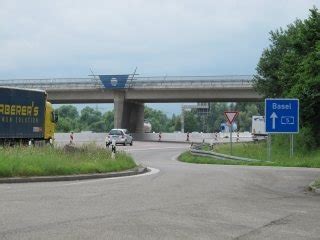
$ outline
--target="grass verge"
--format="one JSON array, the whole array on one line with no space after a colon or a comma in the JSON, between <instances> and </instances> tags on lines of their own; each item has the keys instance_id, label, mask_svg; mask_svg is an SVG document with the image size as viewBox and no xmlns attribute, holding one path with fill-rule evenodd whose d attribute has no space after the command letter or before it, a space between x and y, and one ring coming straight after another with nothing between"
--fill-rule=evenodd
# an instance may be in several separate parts
<instances>
[{"instance_id":1,"label":"grass verge","mask_svg":"<svg viewBox=\"0 0 320 240\"><path fill-rule=\"evenodd\" d=\"M62 149L48 147L38 148L23 147L5 148L0 148L0 177L17 177L40 176L67 175L93 173L100 173L121 171L133 168L137 165L129 155L121 152L117 153L115 159L111 159L111 151L93 146L84 146L75 150L77 151L66 151Z\"/></svg>"},{"instance_id":2,"label":"grass verge","mask_svg":"<svg viewBox=\"0 0 320 240\"><path fill-rule=\"evenodd\" d=\"M310 152L300 151L296 151L293 157L289 157L289 148L280 144L274 144L272 147L272 162L266 162L267 157L266 142L259 142L257 143L241 143L233 144L233 155L237 156L250 158L254 159L261 160L261 162L250 162L227 160L220 160L208 157L195 156L188 152L182 154L179 158L180 161L198 163L217 164L240 165L270 166L298 167L305 167L320 168L320 149L315 150ZM226 154L230 154L230 145L226 144L215 145L214 151L220 153Z\"/></svg>"}]
</instances>

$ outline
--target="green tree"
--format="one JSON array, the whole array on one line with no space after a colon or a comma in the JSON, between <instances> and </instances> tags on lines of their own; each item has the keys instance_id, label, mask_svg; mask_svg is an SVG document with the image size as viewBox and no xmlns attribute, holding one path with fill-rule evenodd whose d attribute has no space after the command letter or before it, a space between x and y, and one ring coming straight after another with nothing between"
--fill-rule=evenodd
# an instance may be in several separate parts
<instances>
[{"instance_id":1,"label":"green tree","mask_svg":"<svg viewBox=\"0 0 320 240\"><path fill-rule=\"evenodd\" d=\"M94 128L96 126L97 122L99 122L103 121L102 117L102 113L99 111L94 109L87 106L87 107L81 110L80 123L82 131L83 130L89 130L94 131L93 127Z\"/></svg>"},{"instance_id":2,"label":"green tree","mask_svg":"<svg viewBox=\"0 0 320 240\"><path fill-rule=\"evenodd\" d=\"M238 127L239 131L251 131L252 120L252 116L259 115L261 115L258 113L258 109L257 105L252 104L248 104L246 105L244 110L239 112L239 116L237 118L236 122L238 123Z\"/></svg>"},{"instance_id":3,"label":"green tree","mask_svg":"<svg viewBox=\"0 0 320 240\"><path fill-rule=\"evenodd\" d=\"M309 132L312 137L308 137L309 141L302 143L309 148L320 145L320 126L319 122L320 116L320 13L316 7L310 10L310 15L305 21L297 20L292 24L288 25L287 30L281 29L270 32L271 38L270 37L271 44L268 48L264 50L257 66L257 74L254 78L254 82L255 89L266 97L281 97L298 98L300 101L300 125L303 133Z\"/></svg>"},{"instance_id":4,"label":"green tree","mask_svg":"<svg viewBox=\"0 0 320 240\"><path fill-rule=\"evenodd\" d=\"M58 122L56 126L56 131L59 132L65 132L76 131L78 130L79 120L79 114L76 108L77 107L75 107L71 105L64 105L55 110L58 114L59 118Z\"/></svg>"},{"instance_id":5,"label":"green tree","mask_svg":"<svg viewBox=\"0 0 320 240\"><path fill-rule=\"evenodd\" d=\"M185 111L184 114L184 131L186 132L201 131L201 127L199 123L199 119L197 115L197 113L195 109L190 110L192 111Z\"/></svg>"},{"instance_id":6,"label":"green tree","mask_svg":"<svg viewBox=\"0 0 320 240\"><path fill-rule=\"evenodd\" d=\"M221 123L225 122L224 111L225 111L229 108L228 107L227 103L211 103L210 105L210 109L208 118L209 126L209 132L219 132Z\"/></svg>"},{"instance_id":7,"label":"green tree","mask_svg":"<svg viewBox=\"0 0 320 240\"><path fill-rule=\"evenodd\" d=\"M71 105L64 105L55 110L58 114L60 118L63 117L61 118L77 119L79 116L79 114L76 107Z\"/></svg>"},{"instance_id":8,"label":"green tree","mask_svg":"<svg viewBox=\"0 0 320 240\"><path fill-rule=\"evenodd\" d=\"M103 117L106 127L106 131L110 132L109 131L113 128L114 128L114 111L110 111L106 112L103 116Z\"/></svg>"},{"instance_id":9,"label":"green tree","mask_svg":"<svg viewBox=\"0 0 320 240\"><path fill-rule=\"evenodd\" d=\"M238 122L238 127L239 131L251 131L252 120L252 116L258 115L263 116L264 116L264 103L262 102L254 103L242 102L237 104L235 108L236 111L239 111L239 115L236 120L237 124Z\"/></svg>"},{"instance_id":10,"label":"green tree","mask_svg":"<svg viewBox=\"0 0 320 240\"><path fill-rule=\"evenodd\" d=\"M168 132L170 127L169 123L170 121L168 117L162 111L156 110L153 109L145 106L144 113L144 118L150 122L152 126L152 131L159 132Z\"/></svg>"},{"instance_id":11,"label":"green tree","mask_svg":"<svg viewBox=\"0 0 320 240\"><path fill-rule=\"evenodd\" d=\"M56 131L59 132L69 132L74 130L74 125L75 125L73 121L72 123L72 120L68 118L64 118L60 117L58 122L56 126Z\"/></svg>"},{"instance_id":12,"label":"green tree","mask_svg":"<svg viewBox=\"0 0 320 240\"><path fill-rule=\"evenodd\" d=\"M181 115L175 116L177 115L173 114L172 119L170 125L172 129L173 130L169 132L177 131L180 131L181 129Z\"/></svg>"},{"instance_id":13,"label":"green tree","mask_svg":"<svg viewBox=\"0 0 320 240\"><path fill-rule=\"evenodd\" d=\"M100 121L92 123L91 125L90 123L89 130L90 130L94 132L106 132L107 130L106 126L105 121L101 120Z\"/></svg>"}]
</instances>

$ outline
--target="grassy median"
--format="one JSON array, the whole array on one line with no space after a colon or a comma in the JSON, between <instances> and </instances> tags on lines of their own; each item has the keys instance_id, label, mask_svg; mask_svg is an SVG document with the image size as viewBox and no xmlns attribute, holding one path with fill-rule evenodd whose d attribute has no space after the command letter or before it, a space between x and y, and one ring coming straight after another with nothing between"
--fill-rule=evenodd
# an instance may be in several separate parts
<instances>
[{"instance_id":1,"label":"grassy median","mask_svg":"<svg viewBox=\"0 0 320 240\"><path fill-rule=\"evenodd\" d=\"M92 173L101 173L119 171L134 168L136 165L132 158L128 155L121 152L117 153L115 159L111 159L111 151L93 146L84 146L80 148L76 148L72 151L64 149L45 147L24 147L0 148L0 177L17 177L40 176L68 175Z\"/></svg>"},{"instance_id":2,"label":"grassy median","mask_svg":"<svg viewBox=\"0 0 320 240\"><path fill-rule=\"evenodd\" d=\"M320 149L312 151L304 151L297 148L295 152L293 157L290 157L289 152L289 145L286 145L275 142L272 147L272 162L267 162L267 145L265 141L263 141L256 143L251 142L249 143L239 143L233 144L233 155L243 157L261 160L258 162L234 161L235 160L220 160L208 157L195 156L188 152L183 154L178 158L182 161L196 163L217 164L240 165L272 166L299 167L305 167L320 168ZM230 145L228 144L215 145L213 151L220 153L226 154L230 154ZM205 150L207 150L209 146L204 146Z\"/></svg>"}]
</instances>

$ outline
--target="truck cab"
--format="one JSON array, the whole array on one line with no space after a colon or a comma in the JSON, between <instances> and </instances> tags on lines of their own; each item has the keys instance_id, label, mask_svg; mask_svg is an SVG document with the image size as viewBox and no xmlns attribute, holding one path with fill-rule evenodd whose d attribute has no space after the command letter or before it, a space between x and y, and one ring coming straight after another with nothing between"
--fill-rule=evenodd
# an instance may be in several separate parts
<instances>
[{"instance_id":1,"label":"truck cab","mask_svg":"<svg viewBox=\"0 0 320 240\"><path fill-rule=\"evenodd\" d=\"M51 103L47 101L46 102L45 119L45 124L44 128L45 130L44 135L44 139L49 142L49 141L54 139L55 126L58 120L58 116L54 111Z\"/></svg>"}]
</instances>

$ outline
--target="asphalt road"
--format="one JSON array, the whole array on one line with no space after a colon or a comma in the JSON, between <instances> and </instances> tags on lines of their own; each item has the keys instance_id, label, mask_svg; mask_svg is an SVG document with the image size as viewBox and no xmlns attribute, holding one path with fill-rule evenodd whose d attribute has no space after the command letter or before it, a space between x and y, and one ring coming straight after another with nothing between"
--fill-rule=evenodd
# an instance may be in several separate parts
<instances>
[{"instance_id":1,"label":"asphalt road","mask_svg":"<svg viewBox=\"0 0 320 240\"><path fill-rule=\"evenodd\" d=\"M320 170L314 169L206 165L189 164L178 162L174 158L188 146L181 144L135 142L133 147L122 147L131 153L138 163L161 170L155 174L114 179L104 179L69 182L10 184L0 184L0 239L127 239L266 239L320 239L320 196L305 191L305 187L316 177L320 175Z\"/></svg>"}]
</instances>

